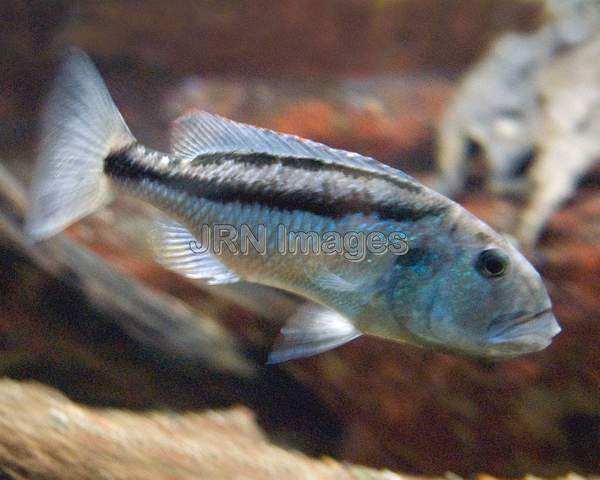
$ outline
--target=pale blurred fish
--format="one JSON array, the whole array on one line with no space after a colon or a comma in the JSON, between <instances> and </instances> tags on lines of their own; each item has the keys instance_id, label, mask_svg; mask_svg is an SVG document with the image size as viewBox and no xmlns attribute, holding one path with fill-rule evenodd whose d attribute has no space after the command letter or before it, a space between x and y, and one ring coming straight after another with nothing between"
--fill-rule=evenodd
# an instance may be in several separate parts
<instances>
[{"instance_id":1,"label":"pale blurred fish","mask_svg":"<svg viewBox=\"0 0 600 480\"><path fill-rule=\"evenodd\" d=\"M249 281L284 289L309 299L316 305L299 311L283 329L269 360L275 362L313 355L349 342L364 332L435 349L489 358L509 357L546 348L561 329L551 312L551 303L539 274L506 240L453 201L425 187L406 174L364 156L335 149L300 138L242 124L203 112L187 115L174 124L171 154L161 153L140 145L126 126L92 62L81 51L72 51L61 69L46 110L43 142L32 189L32 206L26 224L27 233L36 240L46 239L109 202L117 189L151 202L171 219L158 225L158 257L162 264L189 277L203 279L212 284ZM363 257L349 259L345 252L281 252L282 228L288 241L294 232L312 232L320 239L334 232L354 238L374 233L385 239L400 233L407 249L365 250ZM249 226L255 235L262 228L266 249L250 249L242 254L227 249L217 252L219 245L204 229L225 224L237 232ZM240 249L240 237L232 242Z\"/></svg>"}]
</instances>

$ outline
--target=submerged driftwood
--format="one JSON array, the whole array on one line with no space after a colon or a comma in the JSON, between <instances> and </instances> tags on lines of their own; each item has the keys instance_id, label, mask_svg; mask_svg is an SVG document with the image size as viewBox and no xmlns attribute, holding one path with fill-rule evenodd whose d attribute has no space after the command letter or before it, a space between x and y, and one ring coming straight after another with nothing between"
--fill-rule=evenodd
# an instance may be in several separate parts
<instances>
[{"instance_id":1,"label":"submerged driftwood","mask_svg":"<svg viewBox=\"0 0 600 480\"><path fill-rule=\"evenodd\" d=\"M34 479L43 480L95 480L100 479L123 480L213 479L360 480L416 480L423 477L404 475L341 463L329 458L315 459L296 451L285 450L272 444L258 426L251 411L244 407L183 413L154 411L138 412L108 408L86 407L76 404L57 391L37 383L0 380L0 477L16 480ZM563 480L585 480L581 476L570 474ZM489 475L479 475L476 480L495 480ZM462 480L459 476L447 474L445 480ZM429 480L444 479L430 476ZM537 480L535 476L526 479Z\"/></svg>"},{"instance_id":2,"label":"submerged driftwood","mask_svg":"<svg viewBox=\"0 0 600 480\"><path fill-rule=\"evenodd\" d=\"M391 473L343 465L330 459L317 460L295 451L287 451L271 444L255 422L252 412L245 408L182 413L153 411L138 413L122 410L83 407L70 401L63 395L41 384L1 380L0 385L0 472L10 479L76 480L219 479L378 480L391 480L404 478Z\"/></svg>"}]
</instances>

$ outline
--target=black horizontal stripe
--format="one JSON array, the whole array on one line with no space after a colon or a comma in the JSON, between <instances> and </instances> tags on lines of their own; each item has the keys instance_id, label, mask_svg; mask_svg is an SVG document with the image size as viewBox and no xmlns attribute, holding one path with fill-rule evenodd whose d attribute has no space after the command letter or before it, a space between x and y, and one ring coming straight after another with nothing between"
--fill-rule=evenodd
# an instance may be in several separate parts
<instances>
[{"instance_id":1,"label":"black horizontal stripe","mask_svg":"<svg viewBox=\"0 0 600 480\"><path fill-rule=\"evenodd\" d=\"M201 165L218 165L233 160L240 163L248 165L271 165L277 163L285 167L299 169L307 171L316 172L336 171L357 179L363 178L364 179L376 177L383 179L396 186L411 193L421 192L423 187L410 178L403 178L400 176L392 176L376 170L364 170L348 165L341 163L327 163L317 158L301 157L285 157L277 156L261 153L245 153L231 152L233 153L221 154L200 155L194 159L195 163Z\"/></svg>"},{"instance_id":2,"label":"black horizontal stripe","mask_svg":"<svg viewBox=\"0 0 600 480\"><path fill-rule=\"evenodd\" d=\"M298 210L332 218L338 218L353 214L377 214L380 219L388 219L398 221L417 220L432 215L438 216L444 213L448 207L442 204L431 205L426 202L401 202L391 197L389 202L374 202L368 191L361 196L347 192L329 192L322 188L307 192L287 191L274 185L267 188L258 184L246 184L220 177L207 179L194 177L176 172L165 174L142 160L136 159L132 148L109 155L105 160L104 170L106 174L120 180L137 183L145 181L155 182L165 188L185 193L191 196L224 203L236 201L243 203L260 204L271 208L291 211ZM258 162L262 165L270 161L279 162L291 169L298 168L297 159L290 160L278 157L262 160L256 155L236 157L246 169L249 163ZM314 168L315 173L333 170L339 171L338 165L320 164L328 168ZM369 172L363 172L351 168L353 177L360 181L361 177L368 178ZM199 167L211 164L212 160L208 159L195 164ZM411 188L418 188L418 185L411 184ZM304 166L311 165L308 161ZM411 189L409 193L416 193Z\"/></svg>"}]
</instances>

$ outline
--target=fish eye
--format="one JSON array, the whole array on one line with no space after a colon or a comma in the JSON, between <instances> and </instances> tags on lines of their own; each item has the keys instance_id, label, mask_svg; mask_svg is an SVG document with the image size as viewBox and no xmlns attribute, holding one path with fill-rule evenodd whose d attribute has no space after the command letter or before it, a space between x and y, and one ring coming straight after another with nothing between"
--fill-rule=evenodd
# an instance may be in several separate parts
<instances>
[{"instance_id":1,"label":"fish eye","mask_svg":"<svg viewBox=\"0 0 600 480\"><path fill-rule=\"evenodd\" d=\"M503 276L506 272L508 270L509 260L506 254L497 249L489 249L483 251L479 254L475 264L476 270L482 275L489 278L497 278Z\"/></svg>"}]
</instances>

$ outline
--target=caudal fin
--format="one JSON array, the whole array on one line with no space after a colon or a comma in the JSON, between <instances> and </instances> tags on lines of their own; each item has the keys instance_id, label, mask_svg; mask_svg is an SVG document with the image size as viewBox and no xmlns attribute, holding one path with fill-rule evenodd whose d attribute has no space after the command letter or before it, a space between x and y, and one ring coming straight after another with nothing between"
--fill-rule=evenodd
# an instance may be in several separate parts
<instances>
[{"instance_id":1,"label":"caudal fin","mask_svg":"<svg viewBox=\"0 0 600 480\"><path fill-rule=\"evenodd\" d=\"M110 200L111 195L107 179L103 172L103 161L109 153L123 148L135 141L113 101L97 70L87 55L80 50L72 49L61 67L48 101L42 121L42 139L31 191L31 204L25 224L25 232L35 240L45 239L61 231L74 222L100 208Z\"/></svg>"}]
</instances>

